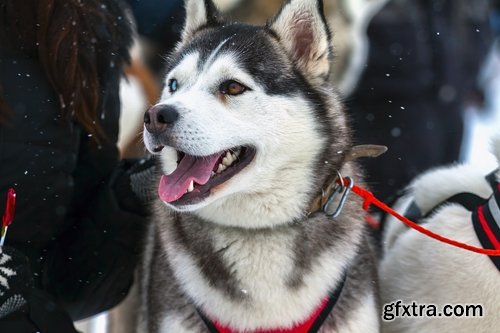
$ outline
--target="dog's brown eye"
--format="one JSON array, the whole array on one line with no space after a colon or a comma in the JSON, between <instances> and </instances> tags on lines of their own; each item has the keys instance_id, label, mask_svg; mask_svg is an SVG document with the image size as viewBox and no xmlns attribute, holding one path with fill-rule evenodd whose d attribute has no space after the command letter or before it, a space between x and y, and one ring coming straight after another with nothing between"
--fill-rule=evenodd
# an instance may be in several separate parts
<instances>
[{"instance_id":1,"label":"dog's brown eye","mask_svg":"<svg viewBox=\"0 0 500 333\"><path fill-rule=\"evenodd\" d=\"M246 91L247 89L245 86L233 80L229 80L224 82L223 82L220 86L219 90L222 94L234 96L239 95Z\"/></svg>"}]
</instances>

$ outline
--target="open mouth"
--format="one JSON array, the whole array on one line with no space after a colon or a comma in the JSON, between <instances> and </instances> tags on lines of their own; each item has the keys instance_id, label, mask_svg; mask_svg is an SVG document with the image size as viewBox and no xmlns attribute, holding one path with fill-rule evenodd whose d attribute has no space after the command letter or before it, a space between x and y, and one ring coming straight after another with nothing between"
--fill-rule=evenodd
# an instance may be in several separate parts
<instances>
[{"instance_id":1,"label":"open mouth","mask_svg":"<svg viewBox=\"0 0 500 333\"><path fill-rule=\"evenodd\" d=\"M178 151L178 160L177 167L170 175L162 175L158 191L161 200L174 205L183 205L194 204L209 196L213 189L230 179L244 169L254 158L257 151L253 148L241 146L227 150L208 156L194 156Z\"/></svg>"}]
</instances>

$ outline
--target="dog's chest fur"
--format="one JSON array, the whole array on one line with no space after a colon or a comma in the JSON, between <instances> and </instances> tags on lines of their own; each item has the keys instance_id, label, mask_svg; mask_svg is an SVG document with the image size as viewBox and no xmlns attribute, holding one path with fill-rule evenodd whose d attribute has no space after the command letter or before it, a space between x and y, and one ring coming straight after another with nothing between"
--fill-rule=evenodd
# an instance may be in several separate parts
<instances>
[{"instance_id":1,"label":"dog's chest fur","mask_svg":"<svg viewBox=\"0 0 500 333\"><path fill-rule=\"evenodd\" d=\"M206 330L197 313L196 309L232 326L251 330L261 327L280 327L305 320L318 305L318 301L334 290L347 268L348 275L345 287L331 317L323 326L337 327L338 318L356 313L353 309L364 311L360 301L367 301L372 308L375 301L370 265L371 259L368 253L359 254L358 249L364 228L354 206L357 202L349 202L345 210L353 212L336 221L320 214L296 224L264 230L249 230L219 226L200 219L192 215L174 215L160 205L159 209L162 213L152 227L145 271L148 286L146 295L148 332L202 332Z\"/></svg>"}]
</instances>

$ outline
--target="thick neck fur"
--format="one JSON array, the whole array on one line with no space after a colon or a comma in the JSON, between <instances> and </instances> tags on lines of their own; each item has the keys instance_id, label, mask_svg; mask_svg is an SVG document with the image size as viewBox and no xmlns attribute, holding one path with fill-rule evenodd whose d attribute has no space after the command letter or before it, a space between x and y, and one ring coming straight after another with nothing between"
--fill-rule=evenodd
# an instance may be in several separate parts
<instances>
[{"instance_id":1,"label":"thick neck fur","mask_svg":"<svg viewBox=\"0 0 500 333\"><path fill-rule=\"evenodd\" d=\"M303 321L336 286L342 277L347 265L355 256L361 239L363 224L358 200L348 200L344 214L334 220L321 213L307 219L271 228L250 229L226 226L206 221L192 214L176 214L168 211L161 207L163 217L159 230L177 281L181 281L181 288L198 307L209 316L236 329L254 330L260 327L280 327ZM240 214L251 206L247 205ZM164 214L174 214L172 218ZM163 225L167 220L168 226Z\"/></svg>"}]
</instances>

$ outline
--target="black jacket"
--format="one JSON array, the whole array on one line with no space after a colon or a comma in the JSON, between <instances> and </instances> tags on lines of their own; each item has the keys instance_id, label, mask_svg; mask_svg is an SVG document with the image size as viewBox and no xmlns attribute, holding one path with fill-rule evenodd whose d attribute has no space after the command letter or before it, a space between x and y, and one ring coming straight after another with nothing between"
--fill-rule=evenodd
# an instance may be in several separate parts
<instances>
[{"instance_id":1,"label":"black jacket","mask_svg":"<svg viewBox=\"0 0 500 333\"><path fill-rule=\"evenodd\" d=\"M367 180L379 198L386 200L395 194L420 172L435 166L451 163L458 159L462 138L462 111L477 95L476 83L479 67L489 47L491 40L488 18L488 0L471 1L463 0L392 0L373 18L368 29L370 48L366 68L353 95L348 99L347 104L353 117L353 125L357 142L388 145L389 151L377 159L361 161L367 173Z\"/></svg>"},{"instance_id":2,"label":"black jacket","mask_svg":"<svg viewBox=\"0 0 500 333\"><path fill-rule=\"evenodd\" d=\"M0 49L0 85L3 89L3 96L12 111L8 116L8 122L0 124L0 215L3 213L7 188L14 187L17 193L17 207L14 221L9 229L6 244L22 252L29 258L37 289L47 293L75 320L87 317L110 308L123 299L131 284L144 228L145 219L138 201L126 185L129 181L127 171L120 162L116 146L120 105L119 96L119 84L122 65L128 56L125 51L130 43L130 34L126 34L118 48L122 54L103 49L98 66L101 88L100 122L108 138L98 146L90 135L76 122L61 116L58 97L51 88L36 58L24 55L16 50ZM19 313L0 321L0 332L9 332L12 328L13 318L24 318ZM137 202L136 206L125 206L125 202ZM37 291L34 301L43 299ZM59 313L54 320L65 320ZM28 329L14 332L32 332ZM39 330L34 323L33 332Z\"/></svg>"}]
</instances>

